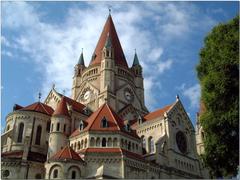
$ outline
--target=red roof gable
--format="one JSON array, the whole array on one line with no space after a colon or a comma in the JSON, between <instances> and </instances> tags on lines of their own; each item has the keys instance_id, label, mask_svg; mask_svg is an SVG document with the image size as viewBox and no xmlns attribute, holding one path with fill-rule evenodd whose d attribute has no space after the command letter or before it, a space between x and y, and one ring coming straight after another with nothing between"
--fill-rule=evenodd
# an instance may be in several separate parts
<instances>
[{"instance_id":1,"label":"red roof gable","mask_svg":"<svg viewBox=\"0 0 240 180\"><path fill-rule=\"evenodd\" d=\"M102 32L100 37L93 55L95 55L95 57L90 63L90 65L100 64L101 62L102 55L102 51L104 47L108 36L110 37L111 41L112 47L114 50L114 59L116 64L119 65L123 66L128 67L128 65L125 58L120 42L116 31L115 28L115 27L110 14L105 24Z\"/></svg>"},{"instance_id":2,"label":"red roof gable","mask_svg":"<svg viewBox=\"0 0 240 180\"><path fill-rule=\"evenodd\" d=\"M124 122L114 111L113 109L106 104L104 104L96 111L86 120L87 124L83 131L106 131L104 132L111 131L117 131L125 133L135 137L139 138L134 130L129 131L131 132L126 131L124 127L125 127ZM106 119L108 123L108 127L103 127L101 126L101 122L103 118L107 118ZM72 133L71 137L78 135L80 133L79 128Z\"/></svg>"},{"instance_id":3,"label":"red roof gable","mask_svg":"<svg viewBox=\"0 0 240 180\"><path fill-rule=\"evenodd\" d=\"M49 159L54 160L63 160L67 159L68 160L72 160L83 161L79 155L69 146L65 146L64 148L59 151Z\"/></svg>"},{"instance_id":4,"label":"red roof gable","mask_svg":"<svg viewBox=\"0 0 240 180\"><path fill-rule=\"evenodd\" d=\"M66 98L63 96L57 106L53 114L54 115L64 115L68 117L70 116L68 112L66 101Z\"/></svg>"},{"instance_id":5,"label":"red roof gable","mask_svg":"<svg viewBox=\"0 0 240 180\"><path fill-rule=\"evenodd\" d=\"M163 117L164 113L166 112L171 108L172 104L170 105L168 105L162 108L150 113L145 116L144 117L144 118L146 121L154 119L158 117Z\"/></svg>"},{"instance_id":6,"label":"red roof gable","mask_svg":"<svg viewBox=\"0 0 240 180\"><path fill-rule=\"evenodd\" d=\"M61 97L65 97L66 101L69 105L71 105L73 110L81 113L85 107L85 105L81 104L81 103L74 100L70 98L59 93L58 93Z\"/></svg>"},{"instance_id":7,"label":"red roof gable","mask_svg":"<svg viewBox=\"0 0 240 180\"><path fill-rule=\"evenodd\" d=\"M171 108L173 104L169 104L171 105L168 105L164 107L153 112L151 112L143 117L143 122L148 121L150 121L158 117L163 117L165 112L166 112ZM136 119L131 121L130 120L131 127L134 129L136 129L136 127L138 123Z\"/></svg>"},{"instance_id":8,"label":"red roof gable","mask_svg":"<svg viewBox=\"0 0 240 180\"><path fill-rule=\"evenodd\" d=\"M43 113L48 115L52 115L54 110L49 106L40 102L36 102L36 103L30 105L20 109L20 110L27 111L33 111Z\"/></svg>"}]
</instances>

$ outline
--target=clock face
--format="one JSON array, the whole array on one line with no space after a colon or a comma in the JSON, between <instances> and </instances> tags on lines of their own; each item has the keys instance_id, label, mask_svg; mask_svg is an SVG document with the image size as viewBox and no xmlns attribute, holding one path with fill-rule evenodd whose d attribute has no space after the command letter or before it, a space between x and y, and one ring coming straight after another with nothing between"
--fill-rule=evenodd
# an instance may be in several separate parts
<instances>
[{"instance_id":1,"label":"clock face","mask_svg":"<svg viewBox=\"0 0 240 180\"><path fill-rule=\"evenodd\" d=\"M89 99L91 93L88 89L88 91L86 91L83 97L84 101L85 100Z\"/></svg>"},{"instance_id":2,"label":"clock face","mask_svg":"<svg viewBox=\"0 0 240 180\"><path fill-rule=\"evenodd\" d=\"M132 102L134 97L133 94L130 89L126 89L124 92L124 96L126 100L130 102L131 100Z\"/></svg>"},{"instance_id":3,"label":"clock face","mask_svg":"<svg viewBox=\"0 0 240 180\"><path fill-rule=\"evenodd\" d=\"M86 90L85 88L81 94L81 97L80 97L82 101L85 101L89 99L91 95L91 91L90 88L86 88Z\"/></svg>"},{"instance_id":4,"label":"clock face","mask_svg":"<svg viewBox=\"0 0 240 180\"><path fill-rule=\"evenodd\" d=\"M176 141L178 148L180 151L180 152L185 153L187 152L187 142L186 137L184 133L180 131L178 131L176 135Z\"/></svg>"}]
</instances>

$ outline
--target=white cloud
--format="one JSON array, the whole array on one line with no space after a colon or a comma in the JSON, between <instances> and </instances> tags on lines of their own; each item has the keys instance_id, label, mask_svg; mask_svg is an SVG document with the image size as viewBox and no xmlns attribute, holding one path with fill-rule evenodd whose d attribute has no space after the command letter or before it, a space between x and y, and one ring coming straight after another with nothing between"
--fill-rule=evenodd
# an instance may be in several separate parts
<instances>
[{"instance_id":1,"label":"white cloud","mask_svg":"<svg viewBox=\"0 0 240 180\"><path fill-rule=\"evenodd\" d=\"M151 61L155 61L160 60L158 59L162 56L163 52L163 48L159 47L160 48L155 48L151 50L148 56L149 60Z\"/></svg>"},{"instance_id":2,"label":"white cloud","mask_svg":"<svg viewBox=\"0 0 240 180\"><path fill-rule=\"evenodd\" d=\"M10 51L6 51L4 50L0 53L4 56L11 57L13 57L13 55Z\"/></svg>"},{"instance_id":3,"label":"white cloud","mask_svg":"<svg viewBox=\"0 0 240 180\"><path fill-rule=\"evenodd\" d=\"M196 84L192 86L183 90L183 95L187 97L190 101L191 108L192 107L197 107L199 104L201 90L200 89L200 85L198 84Z\"/></svg>"},{"instance_id":4,"label":"white cloud","mask_svg":"<svg viewBox=\"0 0 240 180\"><path fill-rule=\"evenodd\" d=\"M29 54L33 62L38 63L36 67L42 76L43 81L41 85L43 96L46 96L52 85L52 83L56 83L56 87L60 92L66 89L66 95L70 95L74 66L77 62L82 48L84 49L85 64L88 65L107 16L106 9L106 3L92 2L88 2L88 7L75 7L68 10L65 17L60 23L50 23L42 15L34 5L34 3L22 2L3 2L2 27L8 29L21 32L9 44L14 44L22 51ZM146 2L136 4L124 2L125 3L112 3L113 7L113 20L129 65L131 66L133 60L134 50L136 48L140 62L143 66L145 77L146 100L148 105L154 104L154 88L160 88L161 82L155 83L158 78L152 71L155 68L159 75L170 69L173 63L171 59L164 61L159 61L163 53L165 48L160 39L172 39L186 37L192 22L191 13L188 8L189 4L184 4L178 7L174 3ZM153 27L143 27L141 26L150 20L154 22Z\"/></svg>"},{"instance_id":5,"label":"white cloud","mask_svg":"<svg viewBox=\"0 0 240 180\"><path fill-rule=\"evenodd\" d=\"M166 61L160 61L157 66L158 68L158 73L162 74L162 73L166 72L165 71L170 69L173 63L174 62L170 59Z\"/></svg>"}]
</instances>

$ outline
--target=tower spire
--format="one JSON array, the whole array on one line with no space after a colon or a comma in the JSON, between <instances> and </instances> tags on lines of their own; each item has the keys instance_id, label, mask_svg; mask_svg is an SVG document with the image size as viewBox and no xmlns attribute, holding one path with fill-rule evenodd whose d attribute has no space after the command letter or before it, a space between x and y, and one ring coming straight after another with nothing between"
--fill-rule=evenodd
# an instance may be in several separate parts
<instances>
[{"instance_id":1,"label":"tower spire","mask_svg":"<svg viewBox=\"0 0 240 180\"><path fill-rule=\"evenodd\" d=\"M110 39L112 47L111 47L114 51L114 55L113 60L114 60L116 65L125 66L123 67L128 67L128 65L124 55L123 50L116 31L111 15L109 15L105 24L102 32L97 44L90 63L90 67L92 65L101 64L102 56L102 52L105 45L108 40L106 39Z\"/></svg>"},{"instance_id":2,"label":"tower spire","mask_svg":"<svg viewBox=\"0 0 240 180\"><path fill-rule=\"evenodd\" d=\"M138 65L140 65L136 51L136 50L135 48L135 53L132 67Z\"/></svg>"},{"instance_id":3,"label":"tower spire","mask_svg":"<svg viewBox=\"0 0 240 180\"><path fill-rule=\"evenodd\" d=\"M83 65L85 67L84 59L83 54L83 47L82 50L78 63L79 65Z\"/></svg>"}]
</instances>

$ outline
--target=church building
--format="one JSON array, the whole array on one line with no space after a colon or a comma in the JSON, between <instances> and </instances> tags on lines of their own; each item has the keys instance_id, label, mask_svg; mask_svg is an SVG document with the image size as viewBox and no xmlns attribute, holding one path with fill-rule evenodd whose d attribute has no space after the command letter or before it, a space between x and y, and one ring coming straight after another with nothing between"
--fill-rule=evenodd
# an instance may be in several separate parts
<instances>
[{"instance_id":1,"label":"church building","mask_svg":"<svg viewBox=\"0 0 240 180\"><path fill-rule=\"evenodd\" d=\"M150 113L145 105L143 71L141 64L136 52L130 67L127 62L111 16L109 15L94 51L89 65L85 66L83 51L74 69L74 73L71 98L58 92L53 86L44 102L35 102L27 106L15 104L12 111L6 116L6 126L1 138L1 169L2 179L110 179L116 178L139 179L165 179L205 178L206 176L197 152L195 129L184 108L179 97L174 97L172 103Z\"/></svg>"}]
</instances>

